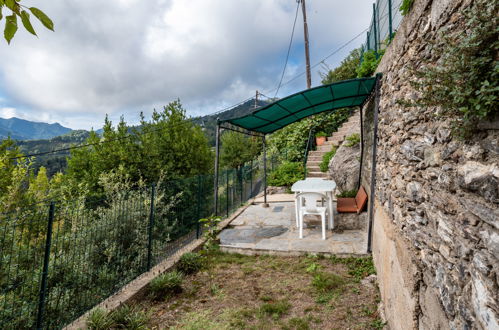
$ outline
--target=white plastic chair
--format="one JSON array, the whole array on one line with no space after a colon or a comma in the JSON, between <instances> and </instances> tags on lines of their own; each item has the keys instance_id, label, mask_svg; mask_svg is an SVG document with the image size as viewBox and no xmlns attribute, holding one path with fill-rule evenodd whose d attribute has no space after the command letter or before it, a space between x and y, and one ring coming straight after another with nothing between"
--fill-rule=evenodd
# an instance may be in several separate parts
<instances>
[{"instance_id":1,"label":"white plastic chair","mask_svg":"<svg viewBox=\"0 0 499 330\"><path fill-rule=\"evenodd\" d=\"M303 226L304 216L308 214L311 215L320 215L322 223L322 239L325 240L326 238L326 217L327 207L317 206L317 201L322 201L327 199L326 195L319 193L308 192L304 192L297 195L297 199L299 202L299 213L298 217L299 237L301 240L303 237ZM302 201L305 201L303 206Z\"/></svg>"}]
</instances>

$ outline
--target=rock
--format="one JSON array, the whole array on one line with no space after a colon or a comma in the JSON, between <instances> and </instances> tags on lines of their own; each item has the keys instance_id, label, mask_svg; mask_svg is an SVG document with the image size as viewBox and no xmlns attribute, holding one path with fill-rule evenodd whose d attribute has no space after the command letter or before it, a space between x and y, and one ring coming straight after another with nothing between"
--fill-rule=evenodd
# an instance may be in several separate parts
<instances>
[{"instance_id":1,"label":"rock","mask_svg":"<svg viewBox=\"0 0 499 330\"><path fill-rule=\"evenodd\" d=\"M412 140L407 140L402 144L401 149L402 154L404 154L407 159L413 161L423 161L424 155L424 151L425 147L423 143L414 141Z\"/></svg>"},{"instance_id":2,"label":"rock","mask_svg":"<svg viewBox=\"0 0 499 330\"><path fill-rule=\"evenodd\" d=\"M433 166L438 166L440 165L442 161L440 152L435 149L436 148L430 148L430 147L424 149L424 161L425 165L430 167Z\"/></svg>"},{"instance_id":3,"label":"rock","mask_svg":"<svg viewBox=\"0 0 499 330\"><path fill-rule=\"evenodd\" d=\"M488 201L495 202L499 199L499 168L496 164L487 165L474 161L467 161L465 164L458 167L458 183L460 187L476 192L482 196Z\"/></svg>"},{"instance_id":4,"label":"rock","mask_svg":"<svg viewBox=\"0 0 499 330\"><path fill-rule=\"evenodd\" d=\"M277 194L287 194L289 189L286 187L280 187L270 186L268 187L267 188L267 193L268 195Z\"/></svg>"},{"instance_id":5,"label":"rock","mask_svg":"<svg viewBox=\"0 0 499 330\"><path fill-rule=\"evenodd\" d=\"M338 149L335 155L331 160L329 164L329 176L336 182L338 190L341 192L352 190L356 190L358 186L360 164L359 160L360 156L360 143L352 147L346 147L344 142Z\"/></svg>"},{"instance_id":6,"label":"rock","mask_svg":"<svg viewBox=\"0 0 499 330\"><path fill-rule=\"evenodd\" d=\"M499 234L495 231L493 229L481 231L480 230L479 234L485 245L489 251L499 259Z\"/></svg>"},{"instance_id":7,"label":"rock","mask_svg":"<svg viewBox=\"0 0 499 330\"><path fill-rule=\"evenodd\" d=\"M459 143L452 141L445 146L442 151L441 154L442 159L445 160L449 158L459 147Z\"/></svg>"},{"instance_id":8,"label":"rock","mask_svg":"<svg viewBox=\"0 0 499 330\"><path fill-rule=\"evenodd\" d=\"M472 279L472 303L475 313L477 321L478 321L483 329L499 329L499 324L497 315L494 310L495 306L497 309L497 298L496 296L497 292L491 291L488 288L486 280L478 274L473 274Z\"/></svg>"},{"instance_id":9,"label":"rock","mask_svg":"<svg viewBox=\"0 0 499 330\"><path fill-rule=\"evenodd\" d=\"M424 201L424 197L422 196L421 189L422 187L420 183L415 181L413 181L408 183L406 187L406 191L407 197L410 201L419 203L423 201Z\"/></svg>"},{"instance_id":10,"label":"rock","mask_svg":"<svg viewBox=\"0 0 499 330\"><path fill-rule=\"evenodd\" d=\"M367 287L372 287L374 288L377 281L377 276L374 274L372 274L361 280L361 284Z\"/></svg>"},{"instance_id":11,"label":"rock","mask_svg":"<svg viewBox=\"0 0 499 330\"><path fill-rule=\"evenodd\" d=\"M478 217L483 221L499 230L499 208L492 206L494 209L480 203L465 199L462 199L461 202L466 209Z\"/></svg>"},{"instance_id":12,"label":"rock","mask_svg":"<svg viewBox=\"0 0 499 330\"><path fill-rule=\"evenodd\" d=\"M443 143L449 141L449 140L451 136L451 129L441 128L437 130L437 134L436 137L438 142Z\"/></svg>"}]
</instances>

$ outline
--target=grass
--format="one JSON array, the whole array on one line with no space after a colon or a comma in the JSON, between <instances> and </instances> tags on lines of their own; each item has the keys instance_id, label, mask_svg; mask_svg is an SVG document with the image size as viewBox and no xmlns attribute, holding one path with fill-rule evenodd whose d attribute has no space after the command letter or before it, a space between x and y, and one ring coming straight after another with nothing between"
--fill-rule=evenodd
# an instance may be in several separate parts
<instances>
[{"instance_id":1,"label":"grass","mask_svg":"<svg viewBox=\"0 0 499 330\"><path fill-rule=\"evenodd\" d=\"M145 297L140 303L144 310L152 310L147 327L154 329L324 329L336 328L366 329L379 327L382 323L377 317L376 310L379 293L376 288L363 286L358 280L359 276L372 273L370 258L332 258L312 255L305 257L250 256L214 251L203 256L203 267L195 273L185 276L182 284L183 292L158 300Z\"/></svg>"},{"instance_id":2,"label":"grass","mask_svg":"<svg viewBox=\"0 0 499 330\"><path fill-rule=\"evenodd\" d=\"M360 143L360 135L357 133L355 133L347 137L346 138L347 143L345 143L345 146L348 147L353 147Z\"/></svg>"}]
</instances>

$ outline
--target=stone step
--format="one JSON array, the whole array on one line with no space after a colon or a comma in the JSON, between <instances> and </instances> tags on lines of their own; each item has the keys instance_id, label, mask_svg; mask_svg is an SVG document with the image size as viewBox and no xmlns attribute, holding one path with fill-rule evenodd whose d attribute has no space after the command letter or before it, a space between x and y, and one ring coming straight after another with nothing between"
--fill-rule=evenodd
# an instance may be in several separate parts
<instances>
[{"instance_id":1,"label":"stone step","mask_svg":"<svg viewBox=\"0 0 499 330\"><path fill-rule=\"evenodd\" d=\"M311 173L320 172L321 172L320 168L318 167L307 167L307 172Z\"/></svg>"},{"instance_id":2,"label":"stone step","mask_svg":"<svg viewBox=\"0 0 499 330\"><path fill-rule=\"evenodd\" d=\"M321 160L310 160L310 158L308 158L307 161L307 167L310 166L319 166L319 165L321 162Z\"/></svg>"},{"instance_id":3,"label":"stone step","mask_svg":"<svg viewBox=\"0 0 499 330\"><path fill-rule=\"evenodd\" d=\"M327 173L319 172L308 172L307 175L307 177L316 177L325 178L327 177Z\"/></svg>"}]
</instances>

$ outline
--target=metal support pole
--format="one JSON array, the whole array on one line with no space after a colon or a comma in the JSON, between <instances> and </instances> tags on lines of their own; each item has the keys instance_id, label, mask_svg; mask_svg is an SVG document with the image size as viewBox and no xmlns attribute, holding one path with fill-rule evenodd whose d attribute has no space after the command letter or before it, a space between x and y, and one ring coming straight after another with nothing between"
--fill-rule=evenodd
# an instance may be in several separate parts
<instances>
[{"instance_id":1,"label":"metal support pole","mask_svg":"<svg viewBox=\"0 0 499 330\"><path fill-rule=\"evenodd\" d=\"M389 41L391 42L393 35L393 29L392 20L393 22L392 13L392 0L388 0L388 10L389 28Z\"/></svg>"},{"instance_id":2,"label":"metal support pole","mask_svg":"<svg viewBox=\"0 0 499 330\"><path fill-rule=\"evenodd\" d=\"M219 120L217 117L216 138L216 153L214 169L215 172L214 177L214 215L217 216L218 214L218 194L219 164L219 160L220 138L220 125Z\"/></svg>"},{"instance_id":3,"label":"metal support pole","mask_svg":"<svg viewBox=\"0 0 499 330\"><path fill-rule=\"evenodd\" d=\"M376 58L378 58L378 40L377 27L376 10L376 6L373 2L373 26L374 32L373 30L374 36L374 47Z\"/></svg>"},{"instance_id":4,"label":"metal support pole","mask_svg":"<svg viewBox=\"0 0 499 330\"><path fill-rule=\"evenodd\" d=\"M250 170L250 193L249 197L252 198L253 196L253 160L251 160L250 167L251 165Z\"/></svg>"},{"instance_id":5,"label":"metal support pole","mask_svg":"<svg viewBox=\"0 0 499 330\"><path fill-rule=\"evenodd\" d=\"M266 148L266 140L265 135L262 136L263 148L263 156L264 176L263 180L264 188L264 202L262 206L265 208L269 207L269 205L267 202L267 167Z\"/></svg>"},{"instance_id":6,"label":"metal support pole","mask_svg":"<svg viewBox=\"0 0 499 330\"><path fill-rule=\"evenodd\" d=\"M362 171L363 165L364 147L364 143L363 124L363 107L361 107L360 110L360 149L361 147L360 154L360 164L358 180L357 190L359 190L361 185Z\"/></svg>"},{"instance_id":7,"label":"metal support pole","mask_svg":"<svg viewBox=\"0 0 499 330\"><path fill-rule=\"evenodd\" d=\"M43 329L43 319L44 315L47 292L48 272L50 257L50 253L52 237L52 230L54 217L55 203L51 201L49 208L48 217L46 238L45 247L44 258L40 289L39 294L39 303L36 324L36 329Z\"/></svg>"},{"instance_id":8,"label":"metal support pole","mask_svg":"<svg viewBox=\"0 0 499 330\"><path fill-rule=\"evenodd\" d=\"M243 173L244 165L240 167L238 173L240 189L240 204L243 204L244 195L243 186Z\"/></svg>"},{"instance_id":9,"label":"metal support pole","mask_svg":"<svg viewBox=\"0 0 499 330\"><path fill-rule=\"evenodd\" d=\"M197 212L196 231L196 238L198 239L200 236L200 223L199 221L201 217L201 206L202 198L201 200L202 192L202 176L200 175L198 175L198 187L197 206Z\"/></svg>"},{"instance_id":10,"label":"metal support pole","mask_svg":"<svg viewBox=\"0 0 499 330\"><path fill-rule=\"evenodd\" d=\"M229 201L230 197L229 192L229 175L230 171L229 168L226 172L226 215L228 218L229 214Z\"/></svg>"},{"instance_id":11,"label":"metal support pole","mask_svg":"<svg viewBox=\"0 0 499 330\"><path fill-rule=\"evenodd\" d=\"M368 242L367 251L370 253L372 250L372 237L374 217L375 186L376 184L376 166L377 140L378 118L379 106L380 100L381 74L378 73L376 76L375 103L374 107L373 122L373 137L372 154L371 177L371 183L369 201L369 217L368 238Z\"/></svg>"},{"instance_id":12,"label":"metal support pole","mask_svg":"<svg viewBox=\"0 0 499 330\"><path fill-rule=\"evenodd\" d=\"M155 184L152 184L151 189L150 210L149 218L148 233L148 245L147 264L147 268L148 272L151 268L152 264L152 244L153 240L152 238L154 222L154 208L155 188Z\"/></svg>"}]
</instances>

